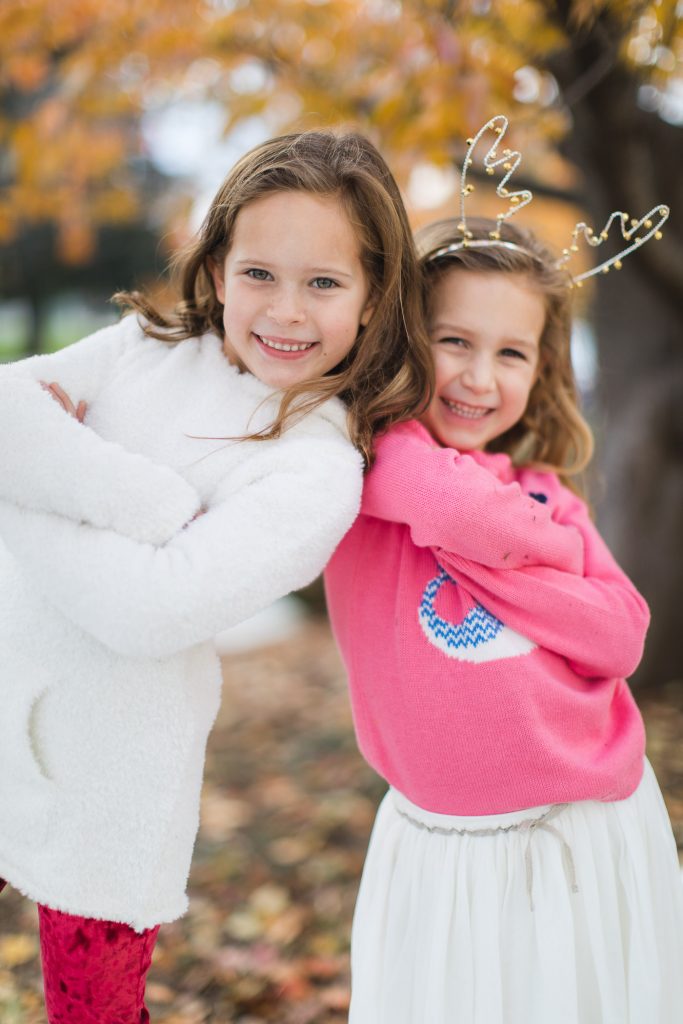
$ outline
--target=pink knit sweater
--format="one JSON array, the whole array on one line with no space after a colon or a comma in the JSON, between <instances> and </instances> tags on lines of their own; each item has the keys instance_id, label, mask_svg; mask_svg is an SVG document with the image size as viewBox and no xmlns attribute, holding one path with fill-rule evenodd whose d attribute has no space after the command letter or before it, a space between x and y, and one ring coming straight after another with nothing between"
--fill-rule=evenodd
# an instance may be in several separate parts
<instances>
[{"instance_id":1,"label":"pink knit sweater","mask_svg":"<svg viewBox=\"0 0 683 1024\"><path fill-rule=\"evenodd\" d=\"M465 455L437 445L423 426L415 421L392 428L377 444L377 460L366 480L361 515L339 546L325 574L331 622L348 672L358 742L367 761L393 786L426 810L461 815L482 815L580 799L619 800L632 793L642 776L644 748L644 724L624 678L634 671L640 659L649 616L645 602L614 561L589 518L585 505L551 474L513 468L507 456L475 452Z\"/></svg>"}]
</instances>

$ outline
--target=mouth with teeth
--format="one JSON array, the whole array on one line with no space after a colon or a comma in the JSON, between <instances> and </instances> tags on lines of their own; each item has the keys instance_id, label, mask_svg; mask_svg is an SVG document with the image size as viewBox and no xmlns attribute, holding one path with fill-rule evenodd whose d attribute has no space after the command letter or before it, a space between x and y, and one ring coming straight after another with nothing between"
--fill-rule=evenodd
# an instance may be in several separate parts
<instances>
[{"instance_id":1,"label":"mouth with teeth","mask_svg":"<svg viewBox=\"0 0 683 1024\"><path fill-rule=\"evenodd\" d=\"M494 410L488 407L467 405L469 404L449 400L442 397L441 400L443 404L451 413L460 418L471 420L480 420L492 413Z\"/></svg>"},{"instance_id":2,"label":"mouth with teeth","mask_svg":"<svg viewBox=\"0 0 683 1024\"><path fill-rule=\"evenodd\" d=\"M319 342L296 342L283 339L277 339L259 335L254 333L254 336L261 347L271 355L281 358L296 358L302 356L316 346Z\"/></svg>"}]
</instances>

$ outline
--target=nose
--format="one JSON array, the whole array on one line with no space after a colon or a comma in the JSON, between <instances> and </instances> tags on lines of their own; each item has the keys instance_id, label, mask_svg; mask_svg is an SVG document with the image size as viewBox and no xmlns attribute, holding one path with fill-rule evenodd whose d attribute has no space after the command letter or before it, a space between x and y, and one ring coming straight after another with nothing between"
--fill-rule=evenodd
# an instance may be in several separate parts
<instances>
[{"instance_id":1,"label":"nose","mask_svg":"<svg viewBox=\"0 0 683 1024\"><path fill-rule=\"evenodd\" d=\"M461 373L461 380L464 386L477 395L490 393L495 387L495 375L492 359L485 353L472 353Z\"/></svg>"},{"instance_id":2,"label":"nose","mask_svg":"<svg viewBox=\"0 0 683 1024\"><path fill-rule=\"evenodd\" d=\"M286 326L303 322L306 315L303 302L297 289L281 287L271 296L271 300L266 312L269 318L275 323L281 326Z\"/></svg>"}]
</instances>

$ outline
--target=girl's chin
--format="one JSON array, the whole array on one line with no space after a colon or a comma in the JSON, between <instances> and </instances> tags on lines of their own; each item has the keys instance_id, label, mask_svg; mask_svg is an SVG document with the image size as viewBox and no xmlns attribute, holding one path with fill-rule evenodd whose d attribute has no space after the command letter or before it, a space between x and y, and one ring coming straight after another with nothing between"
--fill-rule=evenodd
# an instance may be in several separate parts
<instances>
[{"instance_id":1,"label":"girl's chin","mask_svg":"<svg viewBox=\"0 0 683 1024\"><path fill-rule=\"evenodd\" d=\"M444 416L436 418L427 416L423 419L423 423L438 443L445 447L454 448L461 452L473 450L483 449L490 439L490 432L481 420L473 421L469 419L459 418L459 422L455 423L450 415L447 421Z\"/></svg>"}]
</instances>

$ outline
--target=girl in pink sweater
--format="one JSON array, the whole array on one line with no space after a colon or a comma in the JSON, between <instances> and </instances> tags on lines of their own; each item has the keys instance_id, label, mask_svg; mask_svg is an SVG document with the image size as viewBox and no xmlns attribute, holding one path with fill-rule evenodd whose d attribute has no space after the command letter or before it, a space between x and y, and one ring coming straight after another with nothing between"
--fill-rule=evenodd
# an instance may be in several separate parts
<instances>
[{"instance_id":1,"label":"girl in pink sweater","mask_svg":"<svg viewBox=\"0 0 683 1024\"><path fill-rule=\"evenodd\" d=\"M644 755L644 726L625 679L639 664L648 623L646 604L612 558L570 478L584 468L591 455L591 435L578 410L570 359L570 289L567 274L533 236L505 224L493 240L494 222L467 222L472 238L466 246L455 220L427 228L420 239L428 292L428 319L436 370L436 388L422 420L395 425L376 443L376 462L366 478L361 514L337 550L325 575L332 625L348 671L358 742L367 760L391 785L377 816L362 880L353 931L351 1024L675 1024L683 1020L683 896L673 835L657 784Z\"/></svg>"}]
</instances>

